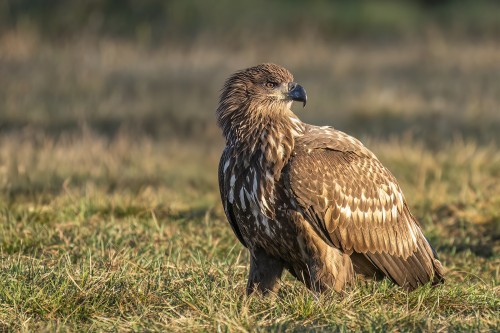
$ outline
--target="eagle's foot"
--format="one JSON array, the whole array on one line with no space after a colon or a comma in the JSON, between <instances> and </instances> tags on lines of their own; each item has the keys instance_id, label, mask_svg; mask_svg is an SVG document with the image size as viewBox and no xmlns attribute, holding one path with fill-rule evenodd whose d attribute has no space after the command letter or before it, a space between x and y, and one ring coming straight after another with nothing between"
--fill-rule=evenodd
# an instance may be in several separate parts
<instances>
[{"instance_id":1,"label":"eagle's foot","mask_svg":"<svg viewBox=\"0 0 500 333\"><path fill-rule=\"evenodd\" d=\"M264 250L257 248L250 251L251 256L250 265L250 271L246 291L248 296L255 291L259 291L262 295L266 295L270 292L277 292L279 288L279 280L281 277L284 267L284 262L267 254Z\"/></svg>"}]
</instances>

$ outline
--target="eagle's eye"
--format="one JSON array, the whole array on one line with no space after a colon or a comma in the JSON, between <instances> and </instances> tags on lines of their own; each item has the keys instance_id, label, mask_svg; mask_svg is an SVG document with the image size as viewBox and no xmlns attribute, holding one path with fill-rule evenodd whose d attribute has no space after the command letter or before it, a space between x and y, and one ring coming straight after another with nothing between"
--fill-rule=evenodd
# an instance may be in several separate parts
<instances>
[{"instance_id":1,"label":"eagle's eye","mask_svg":"<svg viewBox=\"0 0 500 333\"><path fill-rule=\"evenodd\" d=\"M279 85L275 82L271 81L268 81L264 84L266 88L268 88L273 89L277 87Z\"/></svg>"}]
</instances>

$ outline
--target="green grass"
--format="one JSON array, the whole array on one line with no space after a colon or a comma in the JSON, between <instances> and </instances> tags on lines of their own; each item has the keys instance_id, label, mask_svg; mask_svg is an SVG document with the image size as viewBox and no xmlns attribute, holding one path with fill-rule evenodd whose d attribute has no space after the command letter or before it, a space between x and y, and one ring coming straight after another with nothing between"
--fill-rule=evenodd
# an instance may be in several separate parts
<instances>
[{"instance_id":1,"label":"green grass","mask_svg":"<svg viewBox=\"0 0 500 333\"><path fill-rule=\"evenodd\" d=\"M210 150L186 144L183 152L170 143L152 143L147 139L122 137L110 140L88 132L64 143L47 143L35 149L30 148L31 139L11 138L1 144L2 151L9 151L14 145L20 153L18 163L26 168L24 173L9 171L4 179L9 185L0 207L0 323L5 330L49 331L96 330L248 331L258 328L274 331L335 330L341 331L490 330L499 329L500 287L498 226L500 217L497 178L500 164L500 153L491 147L468 147L458 142L436 154L402 141L395 151L395 143L371 142L374 149L399 177L414 211L423 222L426 233L437 248L448 271L446 284L435 288L427 286L409 294L387 282L360 284L345 297L330 293L316 296L286 274L281 290L274 298L244 297L249 256L233 235L220 207L216 182L217 146ZM452 151L465 153L474 163L460 163L464 157ZM46 190L58 179L63 180L55 190ZM468 179L465 187L455 185L458 179ZM25 159L42 161L27 167ZM64 162L68 156L59 152L72 153L72 158Z\"/></svg>"},{"instance_id":2,"label":"green grass","mask_svg":"<svg viewBox=\"0 0 500 333\"><path fill-rule=\"evenodd\" d=\"M188 50L163 48L153 50L111 40L84 40L65 45L42 43L33 36L14 33L0 37L0 236L0 331L367 331L493 331L500 329L500 206L499 97L500 49L496 41L449 41L438 35L423 41L381 46L361 43L326 45L321 40L308 39L300 52L295 44L279 43L271 51L254 44L231 54L202 42ZM266 60L282 63L296 73L296 79L307 88L310 100L306 109L296 111L305 121L334 125L362 138L399 180L410 206L447 269L446 284L433 288L426 286L409 294L388 282L360 284L345 296L311 293L285 273L279 294L266 298L244 296L249 256L230 230L220 204L216 172L223 145L214 117L217 95L225 77L233 70Z\"/></svg>"},{"instance_id":3,"label":"green grass","mask_svg":"<svg viewBox=\"0 0 500 333\"><path fill-rule=\"evenodd\" d=\"M293 40L311 32L329 41L334 37L348 39L359 38L384 40L420 36L429 30L441 28L454 35L476 37L497 36L500 25L497 13L500 7L497 2L489 0L454 0L442 2L422 1L397 1L383 0L376 3L367 0L349 1L319 1L309 2L278 0L272 2L255 0L250 3L221 0L211 4L197 0L172 1L150 0L138 3L130 0L102 0L98 2L72 2L53 0L49 8L43 2L24 0L8 1L0 6L0 31L15 28L34 30L44 38L53 39L70 38L82 33L119 37L135 40L141 43L153 46L161 42L177 41L182 43L194 36L222 42L238 47L250 39L272 41L276 35Z\"/></svg>"}]
</instances>

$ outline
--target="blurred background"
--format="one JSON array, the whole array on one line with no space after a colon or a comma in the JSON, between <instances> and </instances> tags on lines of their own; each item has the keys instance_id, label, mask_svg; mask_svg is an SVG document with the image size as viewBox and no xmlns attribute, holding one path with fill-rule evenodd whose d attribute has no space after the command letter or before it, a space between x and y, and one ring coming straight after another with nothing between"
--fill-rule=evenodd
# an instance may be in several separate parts
<instances>
[{"instance_id":1,"label":"blurred background","mask_svg":"<svg viewBox=\"0 0 500 333\"><path fill-rule=\"evenodd\" d=\"M238 2L226 0L216 1L103 0L77 1L8 0L0 2L0 140L1 154L0 185L8 197L61 191L64 184L82 185L95 184L109 190L123 188L135 191L160 184L171 189L201 186L213 195L209 202L217 203L215 172L223 141L214 116L220 90L225 79L236 70L264 62L275 62L288 68L308 92L309 100L306 109L295 106L296 113L305 121L322 125L329 124L360 138L377 152L378 143L435 151L447 149L456 142L496 148L500 138L500 2L487 0L465 1L442 0L398 1L264 1Z\"/></svg>"}]
</instances>

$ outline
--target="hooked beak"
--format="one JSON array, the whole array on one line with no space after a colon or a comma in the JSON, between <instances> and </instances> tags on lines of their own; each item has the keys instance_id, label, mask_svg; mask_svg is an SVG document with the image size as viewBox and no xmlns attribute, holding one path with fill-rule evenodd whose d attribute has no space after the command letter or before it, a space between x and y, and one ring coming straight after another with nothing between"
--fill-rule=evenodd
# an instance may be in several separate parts
<instances>
[{"instance_id":1,"label":"hooked beak","mask_svg":"<svg viewBox=\"0 0 500 333\"><path fill-rule=\"evenodd\" d=\"M304 108L307 102L307 95L305 89L300 85L294 82L290 82L288 85L288 95L287 93L288 98L294 101L301 101L303 102L303 106Z\"/></svg>"}]
</instances>

